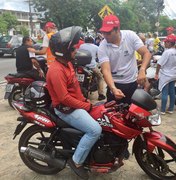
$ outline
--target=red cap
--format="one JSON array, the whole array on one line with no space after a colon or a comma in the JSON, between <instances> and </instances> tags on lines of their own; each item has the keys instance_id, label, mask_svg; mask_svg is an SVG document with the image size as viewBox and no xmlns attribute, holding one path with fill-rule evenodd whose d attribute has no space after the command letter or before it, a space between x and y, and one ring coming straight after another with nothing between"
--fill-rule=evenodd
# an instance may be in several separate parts
<instances>
[{"instance_id":1,"label":"red cap","mask_svg":"<svg viewBox=\"0 0 176 180\"><path fill-rule=\"evenodd\" d=\"M46 30L46 28L49 28L47 27L55 29L56 27L56 25L52 22L47 22L45 25L44 30Z\"/></svg>"},{"instance_id":2,"label":"red cap","mask_svg":"<svg viewBox=\"0 0 176 180\"><path fill-rule=\"evenodd\" d=\"M174 35L168 35L164 40L164 42L176 42L176 36Z\"/></svg>"},{"instance_id":3,"label":"red cap","mask_svg":"<svg viewBox=\"0 0 176 180\"><path fill-rule=\"evenodd\" d=\"M120 22L117 16L113 15L109 15L105 16L103 20L101 29L99 30L102 32L109 32L115 27L120 27Z\"/></svg>"},{"instance_id":4,"label":"red cap","mask_svg":"<svg viewBox=\"0 0 176 180\"><path fill-rule=\"evenodd\" d=\"M174 31L174 29L171 25L170 27L168 27L167 26L166 31Z\"/></svg>"}]
</instances>

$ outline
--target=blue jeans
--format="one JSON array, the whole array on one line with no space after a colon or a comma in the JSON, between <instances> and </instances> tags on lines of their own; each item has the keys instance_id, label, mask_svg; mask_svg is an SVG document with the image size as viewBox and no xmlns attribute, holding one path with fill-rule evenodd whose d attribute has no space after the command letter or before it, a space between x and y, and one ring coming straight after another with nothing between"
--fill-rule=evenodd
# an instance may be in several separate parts
<instances>
[{"instance_id":1,"label":"blue jeans","mask_svg":"<svg viewBox=\"0 0 176 180\"><path fill-rule=\"evenodd\" d=\"M161 103L161 112L165 112L166 110L166 108L168 96L169 94L170 101L168 109L168 111L172 111L174 110L175 96L175 83L173 80L171 83L170 81L167 85L166 84L162 90Z\"/></svg>"},{"instance_id":2,"label":"blue jeans","mask_svg":"<svg viewBox=\"0 0 176 180\"><path fill-rule=\"evenodd\" d=\"M90 151L92 147L101 135L102 129L98 122L93 119L89 114L88 112L82 109L77 109L72 112L73 113L67 114L62 113L56 109L54 109L57 116L61 118L64 121L73 127L85 133L81 139L77 147L73 156L73 161L77 164L83 164Z\"/></svg>"}]
</instances>

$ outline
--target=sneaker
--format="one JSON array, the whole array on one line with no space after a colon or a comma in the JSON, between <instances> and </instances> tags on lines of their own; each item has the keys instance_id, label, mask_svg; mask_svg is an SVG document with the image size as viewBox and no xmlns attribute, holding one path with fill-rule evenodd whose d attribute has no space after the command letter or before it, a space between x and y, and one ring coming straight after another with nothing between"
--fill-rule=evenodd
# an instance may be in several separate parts
<instances>
[{"instance_id":1,"label":"sneaker","mask_svg":"<svg viewBox=\"0 0 176 180\"><path fill-rule=\"evenodd\" d=\"M76 174L81 178L87 180L89 178L88 171L84 169L84 167L83 166L77 167L76 166L73 160L72 159L71 157L67 162L68 163L70 167L75 173Z\"/></svg>"},{"instance_id":2,"label":"sneaker","mask_svg":"<svg viewBox=\"0 0 176 180\"><path fill-rule=\"evenodd\" d=\"M173 114L173 111L167 111L168 114Z\"/></svg>"},{"instance_id":3,"label":"sneaker","mask_svg":"<svg viewBox=\"0 0 176 180\"><path fill-rule=\"evenodd\" d=\"M160 112L161 115L165 115L165 112Z\"/></svg>"},{"instance_id":4,"label":"sneaker","mask_svg":"<svg viewBox=\"0 0 176 180\"><path fill-rule=\"evenodd\" d=\"M102 94L99 94L98 100L103 100L107 98Z\"/></svg>"}]
</instances>

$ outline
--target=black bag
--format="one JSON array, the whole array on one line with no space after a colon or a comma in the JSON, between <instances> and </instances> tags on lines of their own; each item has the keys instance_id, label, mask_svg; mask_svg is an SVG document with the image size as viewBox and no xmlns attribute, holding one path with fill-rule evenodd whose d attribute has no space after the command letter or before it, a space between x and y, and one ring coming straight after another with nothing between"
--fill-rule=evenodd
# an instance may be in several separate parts
<instances>
[{"instance_id":1,"label":"black bag","mask_svg":"<svg viewBox=\"0 0 176 180\"><path fill-rule=\"evenodd\" d=\"M67 114L68 114L72 113L75 109L61 104L60 104L56 106L56 109L62 113Z\"/></svg>"}]
</instances>

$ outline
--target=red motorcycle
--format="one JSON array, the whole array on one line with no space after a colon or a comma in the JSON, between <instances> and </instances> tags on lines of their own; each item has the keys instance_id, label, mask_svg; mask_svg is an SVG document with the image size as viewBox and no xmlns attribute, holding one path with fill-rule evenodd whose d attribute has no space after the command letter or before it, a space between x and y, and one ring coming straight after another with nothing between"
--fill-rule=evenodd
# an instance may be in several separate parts
<instances>
[{"instance_id":1,"label":"red motorcycle","mask_svg":"<svg viewBox=\"0 0 176 180\"><path fill-rule=\"evenodd\" d=\"M133 152L139 165L150 178L158 180L176 179L176 145L173 141L163 134L152 129L152 126L156 126L160 125L161 121L156 103L149 94L141 89L135 91L132 97L132 103L130 106L126 104L118 104L114 101L103 104L95 105L90 113L90 115L103 127L102 135L93 147L83 166L91 172L107 173L115 171L123 165L124 153L130 140L134 139L133 148ZM32 124L22 134L19 141L19 154L25 165L37 173L46 174L54 174L59 172L65 168L68 160L73 154L78 143L83 134L82 132L70 126L56 116L53 110L49 105L50 104L49 95L46 88L46 83L42 82L34 82L26 90L23 102L15 102L14 105L21 115L17 120L20 121L14 133L14 139L22 131L27 124ZM148 131L144 131L144 128L148 128ZM41 94L35 92L41 92Z\"/></svg>"},{"instance_id":2,"label":"red motorcycle","mask_svg":"<svg viewBox=\"0 0 176 180\"><path fill-rule=\"evenodd\" d=\"M4 99L8 99L9 106L10 105L13 109L13 103L14 101L18 101L22 96L23 98L24 93L26 89L26 88L35 80L26 75L22 73L16 73L14 74L8 74L8 75L3 78L5 78L7 82L6 86Z\"/></svg>"},{"instance_id":3,"label":"red motorcycle","mask_svg":"<svg viewBox=\"0 0 176 180\"><path fill-rule=\"evenodd\" d=\"M15 73L13 74L8 74L8 75L4 77L6 79L7 83L5 91L5 94L4 99L8 99L9 106L10 105L13 109L13 102L17 101L24 96L24 93L27 87L33 82L34 82L34 79L30 76L24 73ZM46 59L43 57L39 56L35 58L39 63L41 68L46 75L47 68L46 65Z\"/></svg>"}]
</instances>

